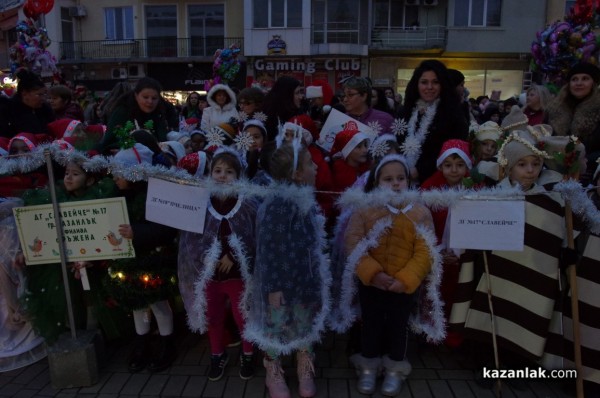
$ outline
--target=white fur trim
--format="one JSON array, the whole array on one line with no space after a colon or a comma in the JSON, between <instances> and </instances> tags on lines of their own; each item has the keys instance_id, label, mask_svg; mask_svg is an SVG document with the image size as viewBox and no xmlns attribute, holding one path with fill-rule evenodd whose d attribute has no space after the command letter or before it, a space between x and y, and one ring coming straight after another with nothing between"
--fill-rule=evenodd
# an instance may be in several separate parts
<instances>
[{"instance_id":1,"label":"white fur trim","mask_svg":"<svg viewBox=\"0 0 600 398\"><path fill-rule=\"evenodd\" d=\"M443 152L438 158L436 164L438 168L439 168L445 159L452 154L456 154L457 155L464 160L468 168L471 169L472 167L472 161L466 153L458 148L449 148Z\"/></svg>"},{"instance_id":2,"label":"white fur trim","mask_svg":"<svg viewBox=\"0 0 600 398\"><path fill-rule=\"evenodd\" d=\"M227 111L235 109L237 103L235 94L232 89L228 86L223 84L217 84L212 87L207 94L207 101L210 106ZM221 108L216 102L213 97L216 92L222 90L226 92L230 98L230 101Z\"/></svg>"},{"instance_id":3,"label":"white fur trim","mask_svg":"<svg viewBox=\"0 0 600 398\"><path fill-rule=\"evenodd\" d=\"M206 289L209 282L212 278L218 262L221 251L221 245L217 236L207 251L203 259L203 266L199 273L198 278L194 283L194 300L192 305L193 312L188 312L188 324L191 330L200 333L204 333L208 330L207 311Z\"/></svg>"},{"instance_id":4,"label":"white fur trim","mask_svg":"<svg viewBox=\"0 0 600 398\"><path fill-rule=\"evenodd\" d=\"M195 177L202 177L204 174L207 164L207 156L205 152L203 151L199 151L197 152L198 156L198 166L195 173L194 174Z\"/></svg>"},{"instance_id":5,"label":"white fur trim","mask_svg":"<svg viewBox=\"0 0 600 398\"><path fill-rule=\"evenodd\" d=\"M307 99L318 98L323 97L323 91L321 86L307 86L305 92L305 96Z\"/></svg>"},{"instance_id":6,"label":"white fur trim","mask_svg":"<svg viewBox=\"0 0 600 398\"><path fill-rule=\"evenodd\" d=\"M365 140L370 141L370 137L366 134L362 132L359 132L353 136L343 148L341 151L342 155L345 160L355 147Z\"/></svg>"}]
</instances>

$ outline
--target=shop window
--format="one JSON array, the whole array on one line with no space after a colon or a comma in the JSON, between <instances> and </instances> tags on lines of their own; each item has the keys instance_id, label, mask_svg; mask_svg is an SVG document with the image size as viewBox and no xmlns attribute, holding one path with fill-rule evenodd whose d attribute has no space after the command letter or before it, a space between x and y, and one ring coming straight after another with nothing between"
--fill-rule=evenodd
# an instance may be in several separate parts
<instances>
[{"instance_id":1,"label":"shop window","mask_svg":"<svg viewBox=\"0 0 600 398\"><path fill-rule=\"evenodd\" d=\"M253 24L254 28L291 28L302 27L302 1L294 0L253 0Z\"/></svg>"},{"instance_id":2,"label":"shop window","mask_svg":"<svg viewBox=\"0 0 600 398\"><path fill-rule=\"evenodd\" d=\"M126 40L134 38L133 27L133 7L110 7L104 8L105 24L105 36L107 40Z\"/></svg>"},{"instance_id":3,"label":"shop window","mask_svg":"<svg viewBox=\"0 0 600 398\"><path fill-rule=\"evenodd\" d=\"M454 19L454 26L487 27L501 26L501 18L502 0L455 0Z\"/></svg>"},{"instance_id":4,"label":"shop window","mask_svg":"<svg viewBox=\"0 0 600 398\"><path fill-rule=\"evenodd\" d=\"M165 6L145 6L145 14L147 45L147 52L148 56L165 57L177 57L177 12L175 5L171 6L167 5Z\"/></svg>"},{"instance_id":5,"label":"shop window","mask_svg":"<svg viewBox=\"0 0 600 398\"><path fill-rule=\"evenodd\" d=\"M195 56L212 56L216 50L224 47L224 5L188 5L188 18L190 37L190 55Z\"/></svg>"}]
</instances>

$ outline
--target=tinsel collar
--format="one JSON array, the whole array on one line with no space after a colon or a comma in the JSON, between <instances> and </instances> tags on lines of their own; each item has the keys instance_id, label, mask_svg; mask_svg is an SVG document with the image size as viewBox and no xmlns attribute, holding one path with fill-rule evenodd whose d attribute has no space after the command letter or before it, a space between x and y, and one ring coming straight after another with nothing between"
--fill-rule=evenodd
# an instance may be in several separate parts
<instances>
[{"instance_id":1,"label":"tinsel collar","mask_svg":"<svg viewBox=\"0 0 600 398\"><path fill-rule=\"evenodd\" d=\"M406 156L410 166L414 167L421 155L422 145L426 138L429 132L429 128L436 114L440 100L438 99L431 103L418 102L413 110L407 126L407 135L405 140L401 147L402 153ZM422 114L418 129L417 128L417 123L421 112Z\"/></svg>"}]
</instances>

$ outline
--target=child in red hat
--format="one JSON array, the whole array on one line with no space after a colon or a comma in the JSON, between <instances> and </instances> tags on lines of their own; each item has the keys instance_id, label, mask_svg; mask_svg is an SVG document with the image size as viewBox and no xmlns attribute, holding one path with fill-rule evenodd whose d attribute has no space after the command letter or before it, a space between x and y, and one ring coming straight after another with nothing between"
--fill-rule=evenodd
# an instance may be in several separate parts
<instances>
[{"instance_id":1,"label":"child in red hat","mask_svg":"<svg viewBox=\"0 0 600 398\"><path fill-rule=\"evenodd\" d=\"M424 182L420 189L426 190L441 189L439 190L462 188L464 178L469 176L469 171L472 167L472 160L468 142L457 139L453 139L445 141L436 162L438 170ZM460 253L456 253L448 247L449 233L446 229L446 224L448 216L448 207L435 210L431 209L438 244L442 245L443 265L443 271L440 289L441 297L445 304L444 309L446 320L448 320L453 302L453 297L458 281L458 274L460 270L460 263L459 259ZM448 332L446 340L447 345L456 347L463 341L461 336Z\"/></svg>"},{"instance_id":2,"label":"child in red hat","mask_svg":"<svg viewBox=\"0 0 600 398\"><path fill-rule=\"evenodd\" d=\"M331 151L331 155L334 160L332 166L332 185L333 191L342 192L353 184L359 176L368 171L369 167L368 154L369 142L369 138L367 134L360 132L354 123L350 122L343 131L339 132L336 136Z\"/></svg>"}]
</instances>

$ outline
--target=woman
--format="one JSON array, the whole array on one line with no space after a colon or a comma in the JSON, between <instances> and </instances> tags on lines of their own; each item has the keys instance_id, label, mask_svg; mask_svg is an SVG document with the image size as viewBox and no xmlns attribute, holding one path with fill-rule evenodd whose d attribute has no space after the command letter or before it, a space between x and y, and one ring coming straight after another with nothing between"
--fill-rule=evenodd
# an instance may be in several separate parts
<instances>
[{"instance_id":1,"label":"woman","mask_svg":"<svg viewBox=\"0 0 600 398\"><path fill-rule=\"evenodd\" d=\"M84 115L83 110L80 105L72 100L72 91L67 87L63 85L58 85L50 87L49 91L49 102L51 107L54 112L56 119L73 119L82 122L84 121Z\"/></svg>"},{"instance_id":2,"label":"woman","mask_svg":"<svg viewBox=\"0 0 600 398\"><path fill-rule=\"evenodd\" d=\"M144 77L138 81L133 91L125 94L120 98L112 112L107 126L107 130L100 147L101 152L106 152L107 150L118 149L119 145L117 137L115 134L116 129L125 125L129 121L137 123L141 129L146 124L151 121L152 125L151 132L159 142L166 141L166 135L168 131L168 115L167 108L164 101L161 96L161 87L159 82L154 79L148 77Z\"/></svg>"},{"instance_id":3,"label":"woman","mask_svg":"<svg viewBox=\"0 0 600 398\"><path fill-rule=\"evenodd\" d=\"M600 94L598 88L600 80L600 69L594 65L586 63L582 63L574 66L569 72L567 78L568 83L562 87L557 96L548 107L548 122L553 127L554 135L573 135L577 136L586 149L587 165L587 170L581 170L581 182L586 185L589 181L595 168L595 161L600 155Z\"/></svg>"},{"instance_id":4,"label":"woman","mask_svg":"<svg viewBox=\"0 0 600 398\"><path fill-rule=\"evenodd\" d=\"M123 95L132 91L131 85L127 82L118 82L113 88L110 92L103 100L100 105L99 111L101 119L101 124L107 124L113 111L116 106L118 101Z\"/></svg>"},{"instance_id":5,"label":"woman","mask_svg":"<svg viewBox=\"0 0 600 398\"><path fill-rule=\"evenodd\" d=\"M523 111L529 120L528 124L532 126L544 123L546 116L545 110L547 107L551 99L551 95L549 91L545 86L534 84L526 90L526 105Z\"/></svg>"},{"instance_id":6,"label":"woman","mask_svg":"<svg viewBox=\"0 0 600 398\"><path fill-rule=\"evenodd\" d=\"M405 109L407 113L404 118L408 125L401 148L403 153L407 158L411 167L411 176L422 183L436 171L436 158L439 153L443 143L449 139L468 140L468 122L460 109L456 91L450 82L446 67L438 60L425 60L415 69L406 89Z\"/></svg>"},{"instance_id":7,"label":"woman","mask_svg":"<svg viewBox=\"0 0 600 398\"><path fill-rule=\"evenodd\" d=\"M279 125L289 120L294 116L306 113L307 109L305 102L305 95L304 86L296 79L290 76L282 76L277 79L270 91L266 94L263 108L267 117L266 126L269 140L273 140L277 136Z\"/></svg>"},{"instance_id":8,"label":"woman","mask_svg":"<svg viewBox=\"0 0 600 398\"><path fill-rule=\"evenodd\" d=\"M181 116L185 119L192 118L196 118L201 121L202 115L202 111L199 107L200 94L197 92L191 92L188 96L186 100L185 105L181 111Z\"/></svg>"},{"instance_id":9,"label":"woman","mask_svg":"<svg viewBox=\"0 0 600 398\"><path fill-rule=\"evenodd\" d=\"M263 91L255 87L248 87L241 90L237 97L237 103L241 112L243 112L248 116L248 120L254 119L254 114L258 112L262 112L265 95Z\"/></svg>"},{"instance_id":10,"label":"woman","mask_svg":"<svg viewBox=\"0 0 600 398\"><path fill-rule=\"evenodd\" d=\"M371 106L372 108L389 114L393 117L394 115L394 110L390 106L388 101L388 97L386 97L383 89L379 88L372 88Z\"/></svg>"},{"instance_id":11,"label":"woman","mask_svg":"<svg viewBox=\"0 0 600 398\"><path fill-rule=\"evenodd\" d=\"M12 98L8 99L4 98L0 99L0 136L11 138L19 133L24 132L36 134L44 134L48 132L47 128L47 124L55 120L51 107L46 101L47 95L47 90L45 85L39 77L35 74L26 69L22 69L15 74L19 81L17 87L17 92Z\"/></svg>"},{"instance_id":12,"label":"woman","mask_svg":"<svg viewBox=\"0 0 600 398\"><path fill-rule=\"evenodd\" d=\"M237 103L236 96L232 89L228 86L223 84L215 84L209 91L207 95L207 100L210 106L203 110L200 128L206 132L207 132L212 128L224 123L233 124L237 119L238 114L236 107Z\"/></svg>"},{"instance_id":13,"label":"woman","mask_svg":"<svg viewBox=\"0 0 600 398\"><path fill-rule=\"evenodd\" d=\"M372 97L373 94L371 84L368 79L360 77L352 77L344 82L343 87L344 92L341 98L347 115L372 128L377 134L387 133L391 131L391 126L394 118L389 114L371 107Z\"/></svg>"}]
</instances>

